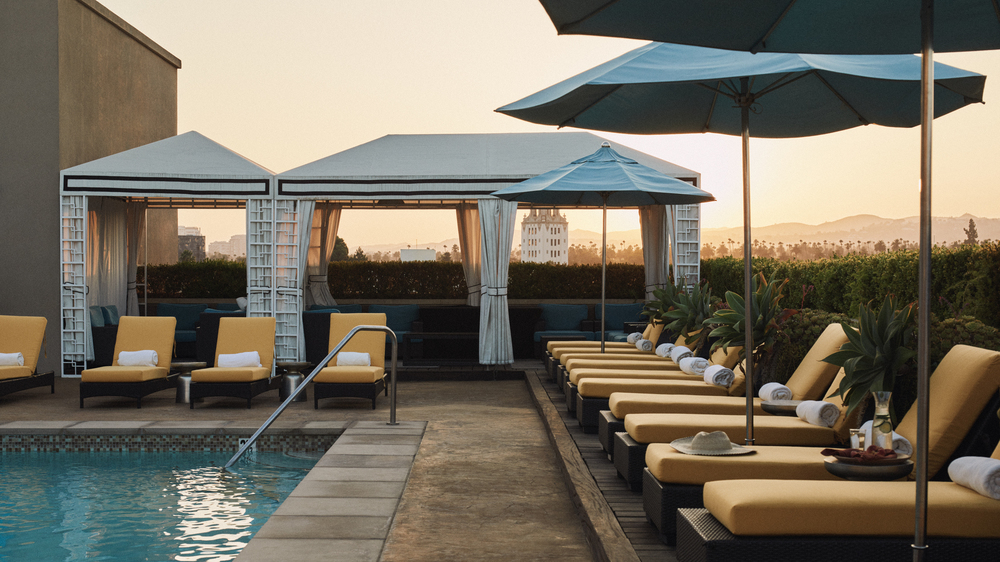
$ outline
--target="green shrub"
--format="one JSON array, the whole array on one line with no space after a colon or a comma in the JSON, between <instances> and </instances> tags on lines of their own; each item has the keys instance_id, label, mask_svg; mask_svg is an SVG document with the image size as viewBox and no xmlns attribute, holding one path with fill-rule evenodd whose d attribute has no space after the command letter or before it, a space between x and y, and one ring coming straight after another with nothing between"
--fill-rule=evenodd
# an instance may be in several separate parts
<instances>
[{"instance_id":1,"label":"green shrub","mask_svg":"<svg viewBox=\"0 0 1000 562\"><path fill-rule=\"evenodd\" d=\"M151 298L192 298L215 299L233 299L247 294L247 276L245 263L241 261L213 260L207 260L200 262L185 262L169 265L150 265L146 268L148 272L147 296ZM144 268L140 267L137 274L139 284L143 282Z\"/></svg>"},{"instance_id":2,"label":"green shrub","mask_svg":"<svg viewBox=\"0 0 1000 562\"><path fill-rule=\"evenodd\" d=\"M815 309L805 308L786 318L779 328L776 342L771 353L763 361L760 373L760 380L755 381L755 389L768 382L786 383L793 373L828 325L852 320L847 315Z\"/></svg>"}]
</instances>

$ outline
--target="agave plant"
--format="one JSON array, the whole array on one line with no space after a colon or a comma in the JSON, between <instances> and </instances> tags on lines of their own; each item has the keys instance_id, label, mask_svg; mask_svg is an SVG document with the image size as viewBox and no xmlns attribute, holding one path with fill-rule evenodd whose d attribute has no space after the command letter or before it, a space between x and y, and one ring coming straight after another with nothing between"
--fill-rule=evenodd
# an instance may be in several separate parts
<instances>
[{"instance_id":1,"label":"agave plant","mask_svg":"<svg viewBox=\"0 0 1000 562\"><path fill-rule=\"evenodd\" d=\"M780 323L790 314L796 312L783 309L779 302L785 295L783 291L788 282L788 278L778 283L775 277L768 279L761 273L751 279L750 316L752 320L752 332L754 347L752 351L753 364L759 367L765 355L771 351L776 341ZM726 295L727 308L721 308L703 323L707 326L716 326L707 336L718 338L712 347L712 351L720 347L727 349L732 346L745 346L746 302L741 295L728 291ZM740 353L741 361L747 356L744 348Z\"/></svg>"},{"instance_id":2,"label":"agave plant","mask_svg":"<svg viewBox=\"0 0 1000 562\"><path fill-rule=\"evenodd\" d=\"M912 347L915 336L916 308L914 302L898 310L896 298L890 294L884 301L880 310L874 311L869 304L860 306L859 310L858 329L845 322L841 323L849 341L841 346L841 350L822 360L844 368L845 375L837 391L832 394L841 396L848 406L848 414L864 401L873 391L893 391L897 376L901 374L908 362L916 356L916 352ZM890 405L890 412L894 423L898 420L894 407Z\"/></svg>"},{"instance_id":3,"label":"agave plant","mask_svg":"<svg viewBox=\"0 0 1000 562\"><path fill-rule=\"evenodd\" d=\"M663 322L668 311L674 308L679 294L684 292L674 285L670 279L668 279L663 289L654 289L653 294L655 299L645 302L644 310L640 313L648 318L649 323L658 322Z\"/></svg>"},{"instance_id":4,"label":"agave plant","mask_svg":"<svg viewBox=\"0 0 1000 562\"><path fill-rule=\"evenodd\" d=\"M693 350L699 349L707 339L708 330L704 330L706 320L712 317L711 289L707 281L702 285L694 285L690 293L681 291L675 298L674 307L663 314L663 321L668 323L664 327L676 335L683 335L689 348Z\"/></svg>"}]
</instances>

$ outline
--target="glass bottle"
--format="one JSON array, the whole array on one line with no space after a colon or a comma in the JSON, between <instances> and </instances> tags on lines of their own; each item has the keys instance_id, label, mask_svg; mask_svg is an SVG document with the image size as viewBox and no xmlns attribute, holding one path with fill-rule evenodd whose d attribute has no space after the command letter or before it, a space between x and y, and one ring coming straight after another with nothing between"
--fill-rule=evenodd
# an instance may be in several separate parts
<instances>
[{"instance_id":1,"label":"glass bottle","mask_svg":"<svg viewBox=\"0 0 1000 562\"><path fill-rule=\"evenodd\" d=\"M889 404L891 397L891 392L887 391L872 392L875 402L875 410L871 433L872 437L871 441L868 446L875 445L884 449L892 450L892 433L893 431L891 419L889 412Z\"/></svg>"}]
</instances>

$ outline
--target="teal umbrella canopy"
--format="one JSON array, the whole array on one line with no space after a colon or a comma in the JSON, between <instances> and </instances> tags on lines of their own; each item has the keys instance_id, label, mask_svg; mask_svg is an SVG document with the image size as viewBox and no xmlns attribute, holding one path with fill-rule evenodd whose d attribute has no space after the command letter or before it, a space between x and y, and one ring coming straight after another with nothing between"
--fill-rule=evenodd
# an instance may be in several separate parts
<instances>
[{"instance_id":1,"label":"teal umbrella canopy","mask_svg":"<svg viewBox=\"0 0 1000 562\"><path fill-rule=\"evenodd\" d=\"M605 204L611 207L633 207L658 204L667 205L694 204L716 200L712 195L688 183L664 174L617 153L606 142L597 152L566 165L509 187L496 191L492 195L505 200L556 206L577 206L600 207Z\"/></svg>"},{"instance_id":2,"label":"teal umbrella canopy","mask_svg":"<svg viewBox=\"0 0 1000 562\"><path fill-rule=\"evenodd\" d=\"M845 54L913 54L921 51L921 0L539 0L559 33L633 38L752 52L767 52ZM941 52L1000 49L1000 21L996 4L991 0L948 0L934 5L934 49Z\"/></svg>"},{"instance_id":3,"label":"teal umbrella canopy","mask_svg":"<svg viewBox=\"0 0 1000 562\"><path fill-rule=\"evenodd\" d=\"M920 124L921 58L911 55L817 55L740 52L653 42L501 108L496 111L535 123L635 134L688 133L710 132L733 135L742 135L740 99L746 99L751 109L750 136L776 138L818 135L872 123L894 127L911 127ZM971 103L982 102L986 76L938 63L935 67L935 116L941 116ZM749 99L741 98L740 78L748 77Z\"/></svg>"}]
</instances>

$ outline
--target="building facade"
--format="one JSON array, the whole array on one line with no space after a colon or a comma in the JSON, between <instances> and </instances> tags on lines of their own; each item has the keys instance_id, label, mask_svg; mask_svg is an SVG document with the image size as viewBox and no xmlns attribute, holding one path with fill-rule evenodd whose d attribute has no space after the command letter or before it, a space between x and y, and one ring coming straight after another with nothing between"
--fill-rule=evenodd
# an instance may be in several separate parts
<instances>
[{"instance_id":1,"label":"building facade","mask_svg":"<svg viewBox=\"0 0 1000 562\"><path fill-rule=\"evenodd\" d=\"M60 341L60 219L59 176L60 170L175 135L177 131L177 74L181 61L94 0L0 0L0 117L0 224L4 225L4 242L0 246L0 260L10 266L0 269L0 314L47 317L46 348L38 365L39 370L57 370ZM151 262L156 253L176 254L176 238L167 237L165 249L155 245L164 243L155 235L163 230L176 236L176 210L150 212L149 234Z\"/></svg>"},{"instance_id":2,"label":"building facade","mask_svg":"<svg viewBox=\"0 0 1000 562\"><path fill-rule=\"evenodd\" d=\"M532 208L522 221L521 226L521 262L568 264L568 220L560 214L558 209L536 209Z\"/></svg>"}]
</instances>

